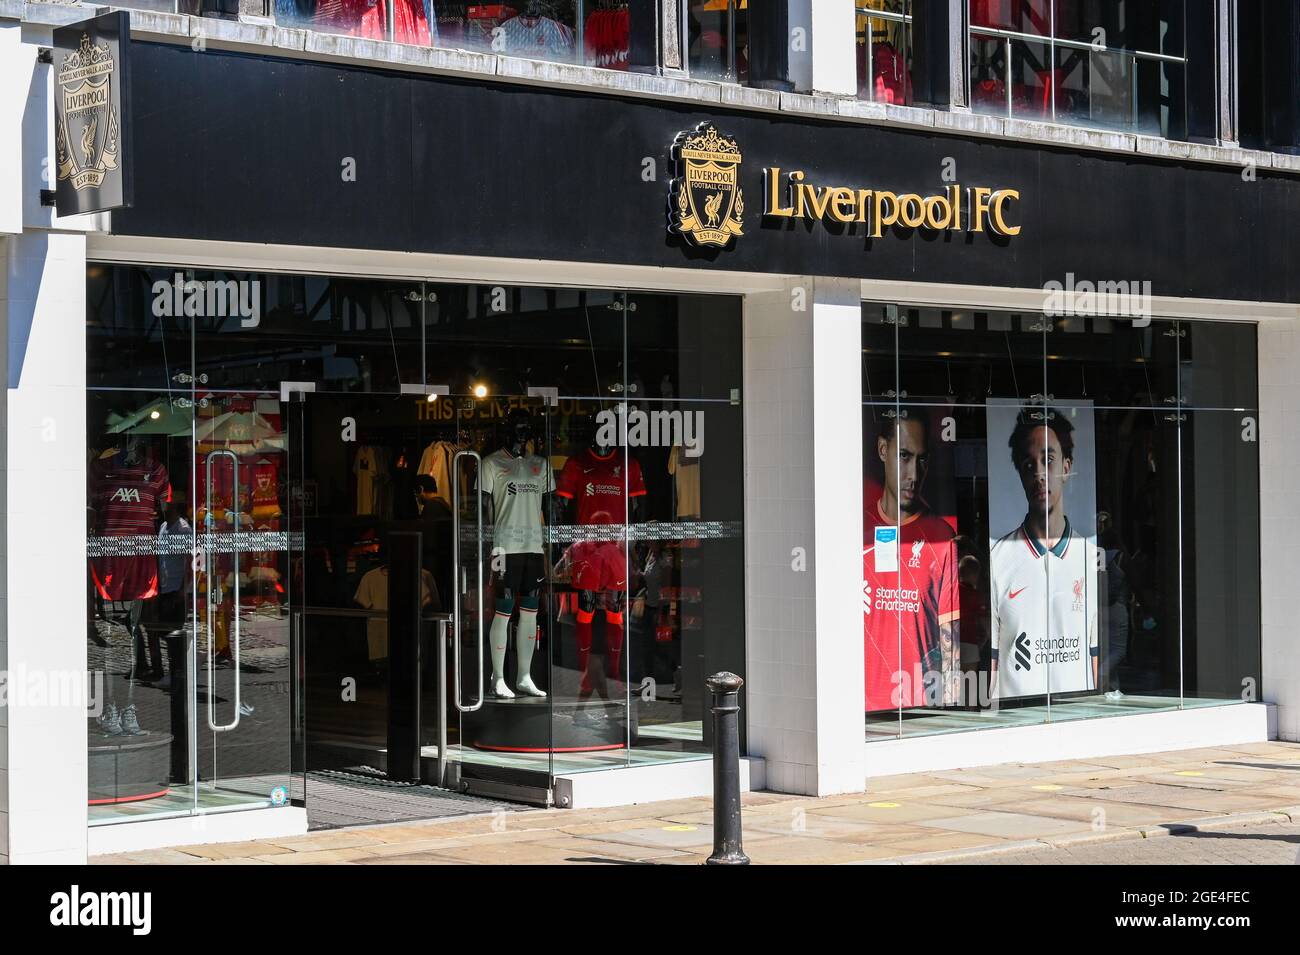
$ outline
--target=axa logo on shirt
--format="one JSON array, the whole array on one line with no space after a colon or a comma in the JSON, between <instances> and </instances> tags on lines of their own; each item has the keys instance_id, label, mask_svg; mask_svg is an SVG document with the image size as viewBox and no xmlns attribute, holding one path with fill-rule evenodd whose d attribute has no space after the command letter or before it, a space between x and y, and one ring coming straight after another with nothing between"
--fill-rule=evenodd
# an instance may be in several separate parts
<instances>
[{"instance_id":1,"label":"axa logo on shirt","mask_svg":"<svg viewBox=\"0 0 1300 955\"><path fill-rule=\"evenodd\" d=\"M151 934L152 893L146 891L96 892L83 892L74 883L68 892L56 892L51 897L50 924L54 926L129 926L136 936Z\"/></svg>"},{"instance_id":2,"label":"axa logo on shirt","mask_svg":"<svg viewBox=\"0 0 1300 955\"><path fill-rule=\"evenodd\" d=\"M126 503L141 503L140 491L138 488L120 487L111 496L110 501L114 501Z\"/></svg>"}]
</instances>

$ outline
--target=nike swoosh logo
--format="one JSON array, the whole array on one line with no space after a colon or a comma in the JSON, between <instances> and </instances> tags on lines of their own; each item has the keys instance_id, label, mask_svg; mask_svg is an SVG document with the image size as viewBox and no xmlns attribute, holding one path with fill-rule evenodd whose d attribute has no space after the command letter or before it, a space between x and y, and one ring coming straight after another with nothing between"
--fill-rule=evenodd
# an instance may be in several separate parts
<instances>
[{"instance_id":1,"label":"nike swoosh logo","mask_svg":"<svg viewBox=\"0 0 1300 955\"><path fill-rule=\"evenodd\" d=\"M1009 599L1014 599L1019 596L1019 594L1023 593L1026 588L1021 588L1018 590L1010 591L1008 595Z\"/></svg>"}]
</instances>

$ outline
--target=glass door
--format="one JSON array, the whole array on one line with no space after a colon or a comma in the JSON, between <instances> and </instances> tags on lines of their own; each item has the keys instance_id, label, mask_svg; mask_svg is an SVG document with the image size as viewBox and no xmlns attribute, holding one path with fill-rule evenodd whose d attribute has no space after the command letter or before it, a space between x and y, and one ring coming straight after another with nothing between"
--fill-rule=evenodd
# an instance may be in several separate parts
<instances>
[{"instance_id":1,"label":"glass door","mask_svg":"<svg viewBox=\"0 0 1300 955\"><path fill-rule=\"evenodd\" d=\"M192 812L196 798L191 750L193 742L192 703L188 675L192 673L189 586L194 539L192 516L187 507L192 463L193 404L186 373L178 372L174 390L92 388L87 394L88 468L87 528L88 570L87 662L94 706L87 723L89 823L105 824Z\"/></svg>"},{"instance_id":2,"label":"glass door","mask_svg":"<svg viewBox=\"0 0 1300 955\"><path fill-rule=\"evenodd\" d=\"M197 405L194 424L196 548L193 610L196 741L199 809L213 810L287 804L291 799L290 770L292 660L287 521L287 457L289 449L279 394L263 392L206 394Z\"/></svg>"},{"instance_id":3,"label":"glass door","mask_svg":"<svg viewBox=\"0 0 1300 955\"><path fill-rule=\"evenodd\" d=\"M446 695L438 677L437 632L452 595L450 482L440 470L436 452L454 436L454 420L440 421L439 402L413 390L400 395L290 394L289 417L293 423L289 470L291 635L294 662L295 760L310 787L318 780L418 782L441 782L434 765L440 753L436 728ZM314 789L305 792L310 811Z\"/></svg>"},{"instance_id":4,"label":"glass door","mask_svg":"<svg viewBox=\"0 0 1300 955\"><path fill-rule=\"evenodd\" d=\"M455 731L448 753L449 778L471 791L544 804L549 800L553 750L558 744L552 722L554 684L551 660L563 613L554 598L549 527L555 482L551 453L553 404L543 396L490 395L481 384L472 395L443 399L455 422L454 440L435 447L451 487L453 565L456 569L456 592L453 604L451 677Z\"/></svg>"}]
</instances>

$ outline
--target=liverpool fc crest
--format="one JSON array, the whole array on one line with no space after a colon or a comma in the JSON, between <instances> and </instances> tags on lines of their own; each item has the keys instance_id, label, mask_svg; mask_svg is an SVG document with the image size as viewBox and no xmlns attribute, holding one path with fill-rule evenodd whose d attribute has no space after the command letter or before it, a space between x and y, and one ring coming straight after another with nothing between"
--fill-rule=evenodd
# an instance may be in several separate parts
<instances>
[{"instance_id":1,"label":"liverpool fc crest","mask_svg":"<svg viewBox=\"0 0 1300 955\"><path fill-rule=\"evenodd\" d=\"M670 229L697 246L727 247L733 237L742 235L743 196L739 183L739 172L742 156L735 139L721 134L711 123L701 124L694 132L681 134L673 146L678 175L670 185Z\"/></svg>"},{"instance_id":2,"label":"liverpool fc crest","mask_svg":"<svg viewBox=\"0 0 1300 955\"><path fill-rule=\"evenodd\" d=\"M100 187L108 171L117 168L120 134L118 105L113 101L111 80L115 65L108 42L92 43L89 34L83 33L79 47L66 55L57 75L60 105L56 125L57 177L59 181L69 181L75 190Z\"/></svg>"}]
</instances>

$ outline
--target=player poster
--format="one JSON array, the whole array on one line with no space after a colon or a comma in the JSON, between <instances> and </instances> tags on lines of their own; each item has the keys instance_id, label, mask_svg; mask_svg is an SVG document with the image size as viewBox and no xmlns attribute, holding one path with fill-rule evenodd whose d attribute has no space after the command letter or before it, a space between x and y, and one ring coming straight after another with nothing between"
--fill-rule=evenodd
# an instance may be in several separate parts
<instances>
[{"instance_id":1,"label":"player poster","mask_svg":"<svg viewBox=\"0 0 1300 955\"><path fill-rule=\"evenodd\" d=\"M1091 401L1079 400L1047 406L991 397L987 402L987 437L990 545L990 622L994 658L991 697L1000 699L1095 690L1098 684L1098 607L1094 417Z\"/></svg>"},{"instance_id":2,"label":"player poster","mask_svg":"<svg viewBox=\"0 0 1300 955\"><path fill-rule=\"evenodd\" d=\"M865 708L867 712L956 703L960 685L959 617L951 413L945 405L864 408L864 528L863 577Z\"/></svg>"}]
</instances>

